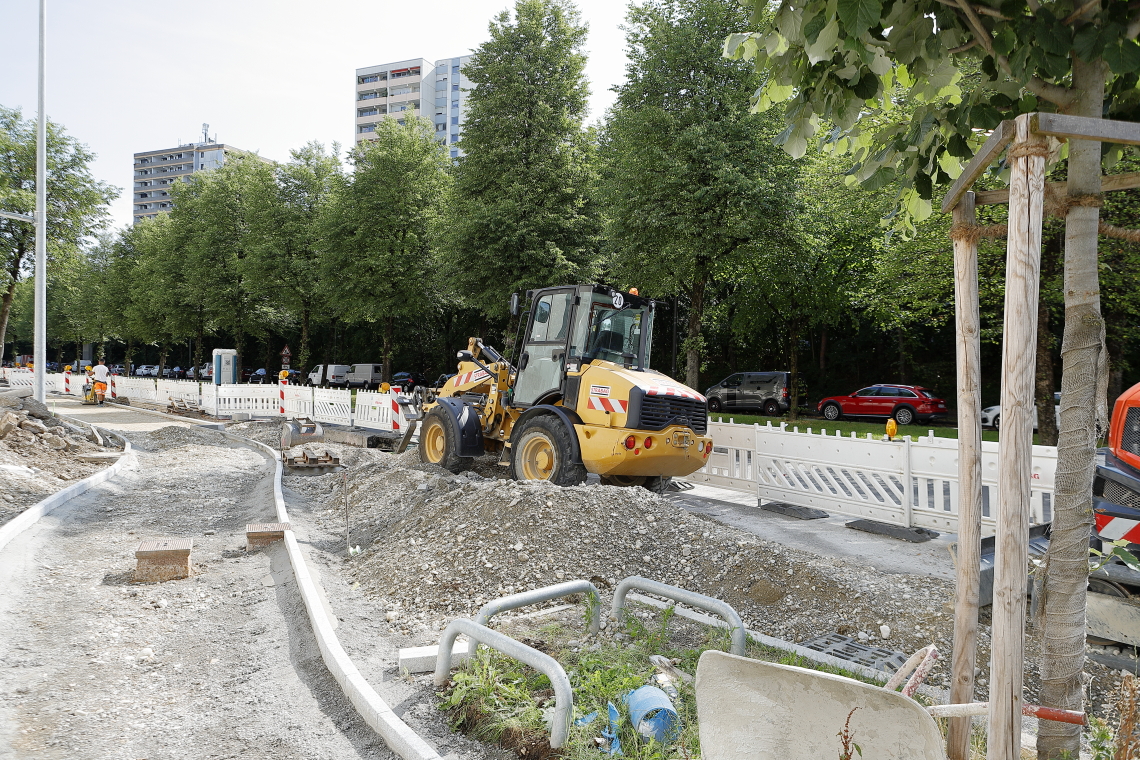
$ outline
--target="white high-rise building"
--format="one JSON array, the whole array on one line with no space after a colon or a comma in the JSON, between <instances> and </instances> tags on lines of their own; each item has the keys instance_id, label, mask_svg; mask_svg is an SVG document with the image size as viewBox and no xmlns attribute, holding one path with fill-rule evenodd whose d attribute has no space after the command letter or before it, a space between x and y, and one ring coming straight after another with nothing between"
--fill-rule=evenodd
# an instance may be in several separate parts
<instances>
[{"instance_id":1,"label":"white high-rise building","mask_svg":"<svg viewBox=\"0 0 1140 760\"><path fill-rule=\"evenodd\" d=\"M206 128L203 124L204 132L201 142L183 144L173 148L134 153L133 178L133 222L156 216L160 213L170 211L173 205L171 198L171 186L186 179L195 172L217 168L225 162L227 155L238 153L249 153L233 146L219 143L209 137Z\"/></svg>"},{"instance_id":2,"label":"white high-rise building","mask_svg":"<svg viewBox=\"0 0 1140 760\"><path fill-rule=\"evenodd\" d=\"M433 121L437 140L448 145L451 158L461 155L456 144L460 138L466 115L466 100L473 86L461 71L472 56L468 55L438 60L433 67L424 59L414 59L356 69L355 142L369 139L380 119L398 118L409 110Z\"/></svg>"}]
</instances>

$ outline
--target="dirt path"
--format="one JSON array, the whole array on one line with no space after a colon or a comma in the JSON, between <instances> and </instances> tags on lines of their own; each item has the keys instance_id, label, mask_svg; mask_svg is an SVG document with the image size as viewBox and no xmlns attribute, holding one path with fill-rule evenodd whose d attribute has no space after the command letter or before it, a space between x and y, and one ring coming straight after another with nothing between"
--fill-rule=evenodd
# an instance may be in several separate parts
<instances>
[{"instance_id":1,"label":"dirt path","mask_svg":"<svg viewBox=\"0 0 1140 760\"><path fill-rule=\"evenodd\" d=\"M255 553L243 552L245 523L272 519L271 470L265 457L249 448L229 445L218 433L172 427L160 432L130 434L137 447L137 464L117 478L68 503L0 552L0 576L6 580L0 599L0 758L390 758L394 756L348 704L321 662L284 553L279 549ZM133 553L140 540L163 536L194 537L195 577L161 584L132 584ZM122 424L145 426L146 420L125 420Z\"/></svg>"}]
</instances>

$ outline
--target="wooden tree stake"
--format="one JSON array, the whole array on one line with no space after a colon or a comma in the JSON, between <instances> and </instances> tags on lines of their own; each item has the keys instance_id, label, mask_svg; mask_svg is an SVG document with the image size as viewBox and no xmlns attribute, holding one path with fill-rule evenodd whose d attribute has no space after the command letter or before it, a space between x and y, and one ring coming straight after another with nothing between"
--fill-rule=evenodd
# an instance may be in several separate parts
<instances>
[{"instance_id":1,"label":"wooden tree stake","mask_svg":"<svg viewBox=\"0 0 1140 760\"><path fill-rule=\"evenodd\" d=\"M973 703L976 664L980 573L981 505L981 459L980 332L977 236L958 234L954 240L957 371L958 451L958 532L956 592L950 703L957 704ZM971 724L969 716L949 719L947 751L950 760L969 760ZM976 225L975 194L971 191L965 193L953 212L954 227L959 229Z\"/></svg>"},{"instance_id":2,"label":"wooden tree stake","mask_svg":"<svg viewBox=\"0 0 1140 760\"><path fill-rule=\"evenodd\" d=\"M1034 386L1045 159L1048 147L1043 137L1032 133L1029 114L1015 118L1016 131L1008 153L1011 169L1001 387L1002 428L999 455L998 498L992 641L989 726L987 760L1019 760L1023 694L1024 648L1034 401Z\"/></svg>"}]
</instances>

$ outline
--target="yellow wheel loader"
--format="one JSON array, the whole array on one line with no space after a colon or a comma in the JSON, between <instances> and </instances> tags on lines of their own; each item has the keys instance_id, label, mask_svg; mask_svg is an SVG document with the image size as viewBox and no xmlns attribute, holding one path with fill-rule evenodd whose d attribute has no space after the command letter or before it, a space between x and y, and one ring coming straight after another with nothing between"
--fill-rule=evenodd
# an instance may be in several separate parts
<instances>
[{"instance_id":1,"label":"yellow wheel loader","mask_svg":"<svg viewBox=\"0 0 1140 760\"><path fill-rule=\"evenodd\" d=\"M511 297L511 315L521 318L517 367L477 338L470 338L468 350L459 352L458 373L418 404L421 422L420 460L443 466L455 474L469 467L474 457L496 452L516 480L547 480L559 485L579 485L591 472L599 475L604 483L663 491L671 477L688 475L703 466L713 448L708 435L705 397L649 367L655 304L652 300L600 285L572 285L526 292L527 311L522 312L518 293Z\"/></svg>"}]
</instances>

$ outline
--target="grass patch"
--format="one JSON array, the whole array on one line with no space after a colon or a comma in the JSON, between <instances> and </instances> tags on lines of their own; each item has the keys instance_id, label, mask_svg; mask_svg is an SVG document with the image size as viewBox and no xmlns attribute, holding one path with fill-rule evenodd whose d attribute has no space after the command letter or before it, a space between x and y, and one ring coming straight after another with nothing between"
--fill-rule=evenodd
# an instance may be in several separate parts
<instances>
[{"instance_id":1,"label":"grass patch","mask_svg":"<svg viewBox=\"0 0 1140 760\"><path fill-rule=\"evenodd\" d=\"M860 439L871 433L875 439L885 438L885 421L827 421L821 418L801 418L793 423L786 419L734 413L709 413L710 421L723 421L727 423L730 419L737 424L756 424L765 425L770 421L774 427L783 422L788 422L788 430L798 427L801 432L806 432L809 427L815 435L825 428L831 436L838 430L848 437L853 431ZM936 437L958 439L958 427L932 424L898 426L898 436L910 435L914 438L926 436L932 429ZM982 438L986 441L999 441L999 431L982 429ZM1034 444L1038 444L1038 438L1035 433Z\"/></svg>"},{"instance_id":2,"label":"grass patch","mask_svg":"<svg viewBox=\"0 0 1140 760\"><path fill-rule=\"evenodd\" d=\"M543 760L556 757L572 760L597 760L601 755L594 740L608 725L608 703L613 702L621 716L618 733L624 757L640 760L669 760L700 757L695 697L692 684L674 683L679 695L673 701L682 725L676 740L664 745L641 737L632 725L621 697L648 682L657 671L648 658L658 654L673 660L679 670L694 675L701 654L708 649L729 650L730 639L728 629L708 627L687 621L674 622L673 608L662 610L631 604L621 632L630 640L621 642L605 637L595 645L571 646L575 632L558 623L525 632L511 631L516 638L555 657L567 672L575 695L574 720L597 711L597 718L587 725L572 726L566 747L551 751L544 715L551 712L556 700L547 677L494 650L482 646L441 693L440 708L449 712L453 729L513 751L521 758ZM823 671L870 683L878 683L853 672L820 664L792 653L748 640L748 655L757 659ZM648 618L637 614L652 611ZM695 642L686 646L678 641Z\"/></svg>"}]
</instances>

